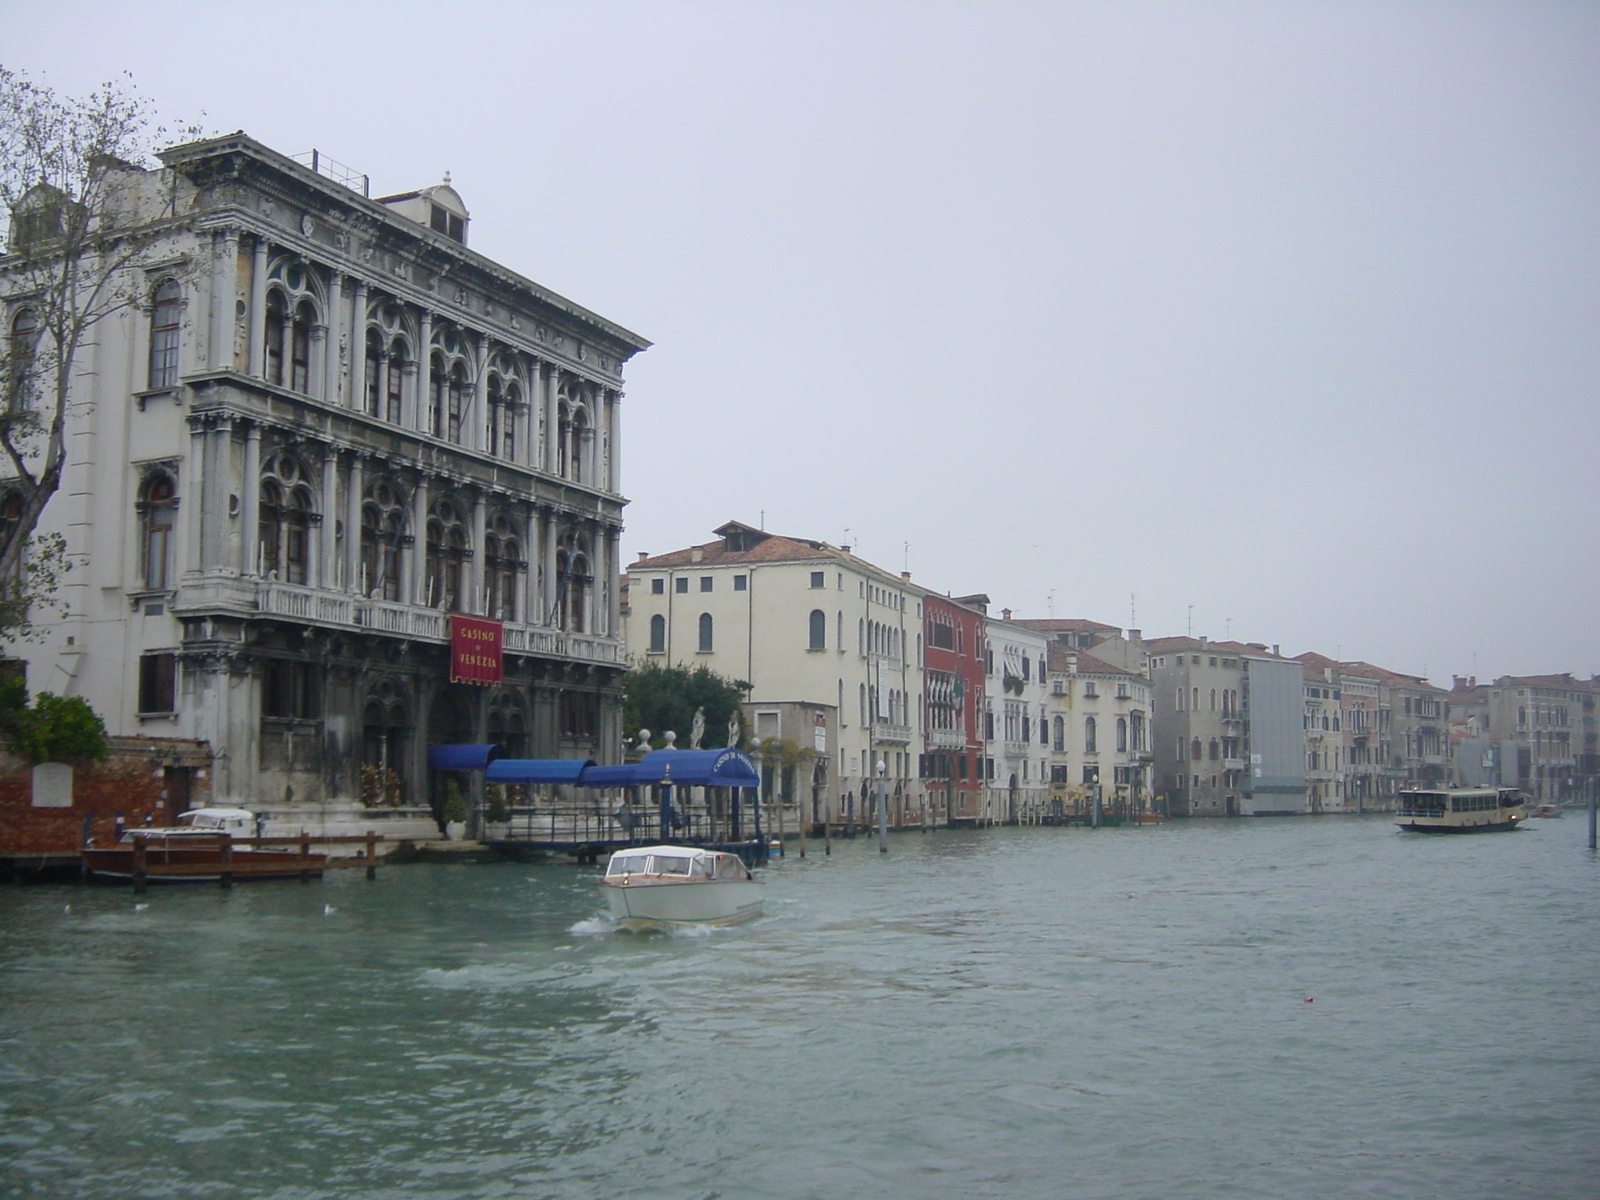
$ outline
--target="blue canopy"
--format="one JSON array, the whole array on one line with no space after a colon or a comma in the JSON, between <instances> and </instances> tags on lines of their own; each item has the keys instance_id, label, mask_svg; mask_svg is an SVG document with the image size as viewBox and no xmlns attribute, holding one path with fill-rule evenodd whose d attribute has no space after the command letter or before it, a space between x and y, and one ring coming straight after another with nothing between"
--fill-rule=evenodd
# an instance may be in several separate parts
<instances>
[{"instance_id":1,"label":"blue canopy","mask_svg":"<svg viewBox=\"0 0 1600 1200\"><path fill-rule=\"evenodd\" d=\"M435 770L477 770L486 768L504 753L504 747L499 744L439 744L430 747L428 753L428 767Z\"/></svg>"},{"instance_id":2,"label":"blue canopy","mask_svg":"<svg viewBox=\"0 0 1600 1200\"><path fill-rule=\"evenodd\" d=\"M616 766L597 766L586 769L578 782L585 786L637 786L664 783L691 786L759 787L760 778L749 758L737 749L687 750L664 749L648 752L639 763Z\"/></svg>"},{"instance_id":3,"label":"blue canopy","mask_svg":"<svg viewBox=\"0 0 1600 1200\"><path fill-rule=\"evenodd\" d=\"M489 765L485 773L488 782L508 782L576 784L587 769L595 767L592 759L559 759L549 760L527 759L498 759Z\"/></svg>"}]
</instances>

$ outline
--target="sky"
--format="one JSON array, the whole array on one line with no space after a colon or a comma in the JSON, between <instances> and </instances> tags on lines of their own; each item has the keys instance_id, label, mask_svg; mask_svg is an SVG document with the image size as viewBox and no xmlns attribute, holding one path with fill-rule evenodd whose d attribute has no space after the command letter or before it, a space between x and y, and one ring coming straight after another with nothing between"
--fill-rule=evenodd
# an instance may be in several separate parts
<instances>
[{"instance_id":1,"label":"sky","mask_svg":"<svg viewBox=\"0 0 1600 1200\"><path fill-rule=\"evenodd\" d=\"M1433 677L1600 671L1600 2L1369 0L639 2L163 4L158 21L141 5L64 1L9 10L1 62L71 94L125 71L167 120L245 133L287 154L314 148L370 176L375 196L451 179L472 211L471 246L655 343L628 365L624 420L625 560L704 542L727 519L840 545L938 592L983 594L1018 617L1084 617L1145 632L1261 642Z\"/></svg>"}]
</instances>

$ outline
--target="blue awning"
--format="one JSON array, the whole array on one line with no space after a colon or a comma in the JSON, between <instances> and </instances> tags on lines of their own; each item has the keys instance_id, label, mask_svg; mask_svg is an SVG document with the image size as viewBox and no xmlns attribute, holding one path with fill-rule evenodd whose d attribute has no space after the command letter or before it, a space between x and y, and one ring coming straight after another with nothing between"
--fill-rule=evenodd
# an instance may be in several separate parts
<instances>
[{"instance_id":1,"label":"blue awning","mask_svg":"<svg viewBox=\"0 0 1600 1200\"><path fill-rule=\"evenodd\" d=\"M759 776L749 758L739 751L731 748L716 750L657 750L649 752L639 763L588 768L579 781L583 786L637 786L664 783L692 786L718 786L750 788L759 786Z\"/></svg>"},{"instance_id":2,"label":"blue awning","mask_svg":"<svg viewBox=\"0 0 1600 1200\"><path fill-rule=\"evenodd\" d=\"M502 744L486 744L442 744L431 746L428 752L428 767L434 770L482 770L505 753Z\"/></svg>"},{"instance_id":3,"label":"blue awning","mask_svg":"<svg viewBox=\"0 0 1600 1200\"><path fill-rule=\"evenodd\" d=\"M585 770L595 767L591 759L562 759L548 760L526 759L499 759L487 767L485 777L488 782L509 782L571 784L578 783Z\"/></svg>"}]
</instances>

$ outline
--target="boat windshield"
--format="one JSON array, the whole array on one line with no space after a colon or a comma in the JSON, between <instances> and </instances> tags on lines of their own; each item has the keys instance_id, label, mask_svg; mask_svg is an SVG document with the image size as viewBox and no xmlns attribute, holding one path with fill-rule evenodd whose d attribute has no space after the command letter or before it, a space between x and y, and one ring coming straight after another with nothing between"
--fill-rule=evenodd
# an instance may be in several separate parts
<instances>
[{"instance_id":1,"label":"boat windshield","mask_svg":"<svg viewBox=\"0 0 1600 1200\"><path fill-rule=\"evenodd\" d=\"M690 875L691 859L686 856L652 856L652 861L654 865L654 873L660 875L677 875L686 876Z\"/></svg>"},{"instance_id":2,"label":"boat windshield","mask_svg":"<svg viewBox=\"0 0 1600 1200\"><path fill-rule=\"evenodd\" d=\"M607 868L607 876L620 876L634 874L643 874L648 872L649 860L649 855L627 855L617 854L612 857Z\"/></svg>"}]
</instances>

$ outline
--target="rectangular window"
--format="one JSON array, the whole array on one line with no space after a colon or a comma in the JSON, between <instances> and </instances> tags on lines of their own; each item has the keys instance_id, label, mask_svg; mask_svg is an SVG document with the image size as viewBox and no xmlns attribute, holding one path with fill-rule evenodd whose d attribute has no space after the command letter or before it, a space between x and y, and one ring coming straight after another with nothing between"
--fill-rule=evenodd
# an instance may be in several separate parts
<instances>
[{"instance_id":1,"label":"rectangular window","mask_svg":"<svg viewBox=\"0 0 1600 1200\"><path fill-rule=\"evenodd\" d=\"M677 594L686 594L688 591L688 577L679 577L674 580L674 589Z\"/></svg>"},{"instance_id":2,"label":"rectangular window","mask_svg":"<svg viewBox=\"0 0 1600 1200\"><path fill-rule=\"evenodd\" d=\"M821 588L825 587L825 572L820 571L810 572L810 588Z\"/></svg>"},{"instance_id":3,"label":"rectangular window","mask_svg":"<svg viewBox=\"0 0 1600 1200\"><path fill-rule=\"evenodd\" d=\"M743 591L747 590L747 576L743 575L737 575L733 577L733 590L738 591Z\"/></svg>"},{"instance_id":4,"label":"rectangular window","mask_svg":"<svg viewBox=\"0 0 1600 1200\"><path fill-rule=\"evenodd\" d=\"M706 576L702 576L699 582L699 590L703 593L713 592L713 583L714 577Z\"/></svg>"},{"instance_id":5,"label":"rectangular window","mask_svg":"<svg viewBox=\"0 0 1600 1200\"><path fill-rule=\"evenodd\" d=\"M664 594L665 588L665 579L658 577L651 580L651 594L656 595Z\"/></svg>"},{"instance_id":6,"label":"rectangular window","mask_svg":"<svg viewBox=\"0 0 1600 1200\"><path fill-rule=\"evenodd\" d=\"M139 712L144 713L164 713L176 711L177 656L173 653L144 654L140 660L139 687Z\"/></svg>"},{"instance_id":7,"label":"rectangular window","mask_svg":"<svg viewBox=\"0 0 1600 1200\"><path fill-rule=\"evenodd\" d=\"M263 670L262 715L266 717L289 719L316 720L321 718L320 664L306 663L281 660L268 660Z\"/></svg>"}]
</instances>

